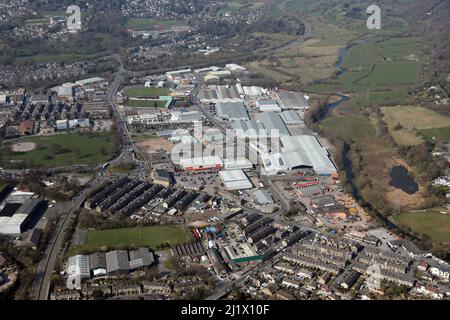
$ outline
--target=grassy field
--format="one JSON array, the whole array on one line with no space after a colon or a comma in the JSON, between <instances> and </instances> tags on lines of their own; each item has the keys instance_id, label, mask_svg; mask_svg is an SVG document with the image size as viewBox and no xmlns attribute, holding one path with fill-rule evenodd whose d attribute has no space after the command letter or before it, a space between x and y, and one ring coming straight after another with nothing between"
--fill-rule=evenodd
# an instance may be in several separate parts
<instances>
[{"instance_id":1,"label":"grassy field","mask_svg":"<svg viewBox=\"0 0 450 320\"><path fill-rule=\"evenodd\" d=\"M91 252L99 251L105 248L122 248L142 246L149 247L156 250L158 246L168 243L172 245L175 244L185 243L192 240L192 234L186 229L180 226L169 225L165 226L155 226L128 228L105 230L93 230L89 231L84 244L79 246L71 246L66 254L68 256L88 251Z\"/></svg>"},{"instance_id":2,"label":"grassy field","mask_svg":"<svg viewBox=\"0 0 450 320\"><path fill-rule=\"evenodd\" d=\"M422 139L415 131L434 129L431 131L424 131L425 136L429 135L432 136L437 134L439 136L441 135L448 140L450 134L448 129L450 126L450 118L428 109L422 107L406 106L398 106L394 107L384 107L381 109L384 115L384 118L396 142L403 145L416 145L421 143ZM395 130L395 126L400 124L403 128Z\"/></svg>"},{"instance_id":3,"label":"grassy field","mask_svg":"<svg viewBox=\"0 0 450 320\"><path fill-rule=\"evenodd\" d=\"M127 106L129 106L137 108L164 108L166 104L166 102L164 101L158 101L140 100L130 100L127 102Z\"/></svg>"},{"instance_id":4,"label":"grassy field","mask_svg":"<svg viewBox=\"0 0 450 320\"><path fill-rule=\"evenodd\" d=\"M113 138L112 133L72 133L70 134L58 134L50 136L38 136L20 139L20 142L32 142L37 145L36 149L26 153L12 153L5 149L9 147L4 147L0 156L0 159L8 166L8 159L13 160L21 160L29 167L52 167L81 164L99 164L107 162L112 157L113 143ZM53 147L58 144L58 147Z\"/></svg>"},{"instance_id":5,"label":"grassy field","mask_svg":"<svg viewBox=\"0 0 450 320\"><path fill-rule=\"evenodd\" d=\"M138 31L146 31L155 30L160 28L164 28L163 29L175 26L180 26L185 25L185 22L181 20L160 20L152 18L129 18L126 23L126 27Z\"/></svg>"},{"instance_id":6,"label":"grassy field","mask_svg":"<svg viewBox=\"0 0 450 320\"><path fill-rule=\"evenodd\" d=\"M155 133L142 133L140 134L133 134L132 137L133 142L137 143L145 141L151 139L155 139L160 137Z\"/></svg>"},{"instance_id":7,"label":"grassy field","mask_svg":"<svg viewBox=\"0 0 450 320\"><path fill-rule=\"evenodd\" d=\"M396 218L397 222L401 224L409 226L413 231L421 233L426 234L435 240L446 243L450 243L450 214L446 214L440 213L440 210L431 210L426 212L411 212L399 214Z\"/></svg>"},{"instance_id":8,"label":"grassy field","mask_svg":"<svg viewBox=\"0 0 450 320\"><path fill-rule=\"evenodd\" d=\"M47 18L37 18L35 19L31 19L25 20L25 25L28 26L39 26L48 25L49 23L49 19Z\"/></svg>"},{"instance_id":9,"label":"grassy field","mask_svg":"<svg viewBox=\"0 0 450 320\"><path fill-rule=\"evenodd\" d=\"M170 90L169 90L165 88L159 88L151 87L147 88L141 87L135 87L131 88L125 89L125 94L126 96L135 98L138 97L153 97L166 96L170 94Z\"/></svg>"},{"instance_id":10,"label":"grassy field","mask_svg":"<svg viewBox=\"0 0 450 320\"><path fill-rule=\"evenodd\" d=\"M450 127L446 127L444 128L437 128L427 129L421 130L421 132L426 138L430 139L435 138L439 140L443 140L447 144L450 140Z\"/></svg>"}]
</instances>

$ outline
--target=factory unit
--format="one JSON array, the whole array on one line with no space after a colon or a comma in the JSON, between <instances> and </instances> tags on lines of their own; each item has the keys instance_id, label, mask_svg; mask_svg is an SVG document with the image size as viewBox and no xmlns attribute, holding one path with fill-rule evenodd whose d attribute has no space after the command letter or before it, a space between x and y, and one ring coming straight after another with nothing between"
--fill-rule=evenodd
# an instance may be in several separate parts
<instances>
[{"instance_id":1,"label":"factory unit","mask_svg":"<svg viewBox=\"0 0 450 320\"><path fill-rule=\"evenodd\" d=\"M223 160L224 164L224 169L228 171L233 170L241 170L252 169L253 165L250 160L249 160L245 158L238 158L236 159L225 159Z\"/></svg>"},{"instance_id":2,"label":"factory unit","mask_svg":"<svg viewBox=\"0 0 450 320\"><path fill-rule=\"evenodd\" d=\"M324 175L328 176L338 172L337 171L335 166L330 159L328 151L320 144L316 137L308 135L303 135L301 136L281 136L282 150L284 152L304 152L310 160L315 171L320 175Z\"/></svg>"},{"instance_id":3,"label":"factory unit","mask_svg":"<svg viewBox=\"0 0 450 320\"><path fill-rule=\"evenodd\" d=\"M284 91L276 93L276 97L280 104L280 105L283 110L288 109L294 109L304 111L308 110L310 106L308 101L303 94L296 92L291 92Z\"/></svg>"},{"instance_id":4,"label":"factory unit","mask_svg":"<svg viewBox=\"0 0 450 320\"><path fill-rule=\"evenodd\" d=\"M12 236L19 235L23 232L29 227L30 222L34 219L36 214L39 212L43 201L42 197L26 199L23 203L14 205L13 203L9 203L10 205L5 206L0 212L0 234L10 235Z\"/></svg>"},{"instance_id":5,"label":"factory unit","mask_svg":"<svg viewBox=\"0 0 450 320\"><path fill-rule=\"evenodd\" d=\"M172 207L173 206L187 194L187 193L184 189L180 189L176 191L171 195L167 198L164 201L162 206L167 209Z\"/></svg>"},{"instance_id":6,"label":"factory unit","mask_svg":"<svg viewBox=\"0 0 450 320\"><path fill-rule=\"evenodd\" d=\"M130 215L141 207L152 199L153 199L156 194L163 189L163 186L159 185L153 185L152 187L139 197L128 204L127 206L120 210L120 215L123 216L128 216Z\"/></svg>"},{"instance_id":7,"label":"factory unit","mask_svg":"<svg viewBox=\"0 0 450 320\"><path fill-rule=\"evenodd\" d=\"M290 134L288 129L282 119L279 113L270 112L266 112L264 113L260 113L255 115L256 120L262 123L269 136L273 137L276 136L289 136Z\"/></svg>"},{"instance_id":8,"label":"factory unit","mask_svg":"<svg viewBox=\"0 0 450 320\"><path fill-rule=\"evenodd\" d=\"M166 170L160 169L156 169L152 171L152 178L154 182L154 183L159 184L165 187L169 187L175 184L176 182L175 178L174 178L172 173Z\"/></svg>"},{"instance_id":9,"label":"factory unit","mask_svg":"<svg viewBox=\"0 0 450 320\"><path fill-rule=\"evenodd\" d=\"M230 191L237 190L251 189L253 186L251 182L243 170L232 170L230 171L223 171L219 172L219 175L222 180L224 185L226 189Z\"/></svg>"},{"instance_id":10,"label":"factory unit","mask_svg":"<svg viewBox=\"0 0 450 320\"><path fill-rule=\"evenodd\" d=\"M266 99L268 100L257 100L255 104L259 111L264 112L281 112L281 109L277 101L270 99Z\"/></svg>"},{"instance_id":11,"label":"factory unit","mask_svg":"<svg viewBox=\"0 0 450 320\"><path fill-rule=\"evenodd\" d=\"M217 117L223 120L231 121L248 120L250 119L245 106L242 102L221 102L216 104L216 111Z\"/></svg>"},{"instance_id":12,"label":"factory unit","mask_svg":"<svg viewBox=\"0 0 450 320\"><path fill-rule=\"evenodd\" d=\"M187 208L194 200L198 195L198 193L194 192L190 192L187 194L176 203L174 207L178 210L181 211Z\"/></svg>"},{"instance_id":13,"label":"factory unit","mask_svg":"<svg viewBox=\"0 0 450 320\"><path fill-rule=\"evenodd\" d=\"M183 158L179 160L179 163L182 168L187 171L204 171L213 170L217 171L223 169L223 161L217 156L204 156L206 157L188 158Z\"/></svg>"},{"instance_id":14,"label":"factory unit","mask_svg":"<svg viewBox=\"0 0 450 320\"><path fill-rule=\"evenodd\" d=\"M115 213L120 211L133 201L143 194L145 191L149 189L151 185L147 182L144 182L140 184L134 189L121 198L109 208L110 213Z\"/></svg>"},{"instance_id":15,"label":"factory unit","mask_svg":"<svg viewBox=\"0 0 450 320\"><path fill-rule=\"evenodd\" d=\"M124 177L114 182L110 183L109 183L100 190L94 195L87 200L86 200L85 204L85 208L90 209L92 209L91 210L95 208L111 194L111 193L125 185L130 180L126 177Z\"/></svg>"}]
</instances>

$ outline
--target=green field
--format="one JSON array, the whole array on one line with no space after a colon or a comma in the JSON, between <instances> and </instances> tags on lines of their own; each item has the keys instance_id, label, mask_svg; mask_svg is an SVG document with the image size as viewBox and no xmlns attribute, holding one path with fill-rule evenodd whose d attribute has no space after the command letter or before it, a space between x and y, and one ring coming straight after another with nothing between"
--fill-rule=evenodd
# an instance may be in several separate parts
<instances>
[{"instance_id":1,"label":"green field","mask_svg":"<svg viewBox=\"0 0 450 320\"><path fill-rule=\"evenodd\" d=\"M112 133L70 133L68 134L58 134L50 136L37 136L21 139L20 142L32 142L36 144L36 149L25 153L12 153L7 146L3 147L0 158L6 167L11 164L8 160L21 160L28 167L36 168L39 167L53 167L69 165L88 164L99 164L104 163L111 159L113 147L113 138Z\"/></svg>"},{"instance_id":2,"label":"green field","mask_svg":"<svg viewBox=\"0 0 450 320\"><path fill-rule=\"evenodd\" d=\"M104 230L90 230L87 235L84 244L79 246L71 246L66 255L69 256L84 252L91 252L100 251L106 248L123 248L143 246L152 248L153 250L157 250L158 246L169 243L170 245L184 243L188 242L192 240L192 235L189 230L180 226L170 225L166 225L162 226L158 226L140 227Z\"/></svg>"},{"instance_id":3,"label":"green field","mask_svg":"<svg viewBox=\"0 0 450 320\"><path fill-rule=\"evenodd\" d=\"M446 243L450 243L450 214L446 214L440 213L440 210L432 210L425 212L412 212L399 214L396 218L397 222L401 224L409 226L412 230L416 232L425 234L429 236L434 240Z\"/></svg>"},{"instance_id":4,"label":"green field","mask_svg":"<svg viewBox=\"0 0 450 320\"><path fill-rule=\"evenodd\" d=\"M28 26L39 26L48 25L49 23L49 19L47 18L37 18L35 19L31 19L25 20L25 25Z\"/></svg>"},{"instance_id":5,"label":"green field","mask_svg":"<svg viewBox=\"0 0 450 320\"><path fill-rule=\"evenodd\" d=\"M428 109L416 106L398 106L394 107L385 107L381 108L384 115L384 118L390 130L392 135L398 144L405 145L416 145L422 143L422 138L416 134L415 130L420 130L425 137L430 138L435 137L446 140L450 138L450 134L449 130L450 124L450 118ZM394 129L397 124L401 124L402 128L396 130Z\"/></svg>"},{"instance_id":6,"label":"green field","mask_svg":"<svg viewBox=\"0 0 450 320\"><path fill-rule=\"evenodd\" d=\"M439 140L442 140L447 143L450 141L450 127L446 127L444 128L437 128L427 129L421 130L421 132L426 138L430 139L435 138Z\"/></svg>"},{"instance_id":7,"label":"green field","mask_svg":"<svg viewBox=\"0 0 450 320\"><path fill-rule=\"evenodd\" d=\"M15 61L20 64L27 63L51 63L75 61L94 59L101 57L108 56L112 52L105 51L100 53L92 54L48 54L50 55L44 54L39 54L31 56L21 57L16 58Z\"/></svg>"},{"instance_id":8,"label":"green field","mask_svg":"<svg viewBox=\"0 0 450 320\"><path fill-rule=\"evenodd\" d=\"M155 30L159 28L167 28L175 26L181 26L185 25L185 22L181 20L160 20L152 18L129 18L126 23L126 27L138 31L144 31Z\"/></svg>"},{"instance_id":9,"label":"green field","mask_svg":"<svg viewBox=\"0 0 450 320\"><path fill-rule=\"evenodd\" d=\"M139 87L135 87L131 88L125 89L125 94L126 96L135 98L140 97L153 97L166 96L170 94L170 90L163 88L147 87L149 88Z\"/></svg>"},{"instance_id":10,"label":"green field","mask_svg":"<svg viewBox=\"0 0 450 320\"><path fill-rule=\"evenodd\" d=\"M138 100L130 100L127 102L127 106L129 106L137 108L164 108L166 104L166 101L162 101Z\"/></svg>"}]
</instances>

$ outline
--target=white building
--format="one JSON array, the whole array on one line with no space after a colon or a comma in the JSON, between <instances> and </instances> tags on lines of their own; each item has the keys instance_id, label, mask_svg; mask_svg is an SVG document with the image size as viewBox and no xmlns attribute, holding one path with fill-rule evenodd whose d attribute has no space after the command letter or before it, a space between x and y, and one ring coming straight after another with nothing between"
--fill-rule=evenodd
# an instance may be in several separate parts
<instances>
[{"instance_id":1,"label":"white building","mask_svg":"<svg viewBox=\"0 0 450 320\"><path fill-rule=\"evenodd\" d=\"M223 182L226 189L230 191L236 190L240 190L251 189L253 186L251 182L246 175L243 170L233 170L229 171L223 171L219 172L219 175Z\"/></svg>"},{"instance_id":2,"label":"white building","mask_svg":"<svg viewBox=\"0 0 450 320\"><path fill-rule=\"evenodd\" d=\"M89 256L85 255L77 255L75 256L69 257L68 261L67 272L68 275L67 284L66 283L68 289L81 289L81 279L89 279L91 276L90 269Z\"/></svg>"}]
</instances>

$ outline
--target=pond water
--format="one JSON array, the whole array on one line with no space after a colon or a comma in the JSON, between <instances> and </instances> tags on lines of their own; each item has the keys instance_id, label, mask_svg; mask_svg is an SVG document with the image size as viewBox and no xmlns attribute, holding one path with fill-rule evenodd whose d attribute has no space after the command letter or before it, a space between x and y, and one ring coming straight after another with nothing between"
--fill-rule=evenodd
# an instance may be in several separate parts
<instances>
[{"instance_id":1,"label":"pond water","mask_svg":"<svg viewBox=\"0 0 450 320\"><path fill-rule=\"evenodd\" d=\"M415 180L404 166L396 166L391 169L390 176L391 178L390 185L403 191L411 195L415 194L419 190L419 186Z\"/></svg>"}]
</instances>

